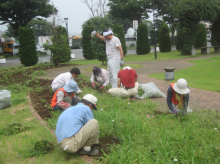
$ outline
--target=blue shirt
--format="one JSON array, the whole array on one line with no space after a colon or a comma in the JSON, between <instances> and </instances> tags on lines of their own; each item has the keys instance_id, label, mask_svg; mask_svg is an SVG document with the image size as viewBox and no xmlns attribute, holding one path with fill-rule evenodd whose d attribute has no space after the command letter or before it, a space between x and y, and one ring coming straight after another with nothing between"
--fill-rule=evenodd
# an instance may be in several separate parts
<instances>
[{"instance_id":1,"label":"blue shirt","mask_svg":"<svg viewBox=\"0 0 220 164\"><path fill-rule=\"evenodd\" d=\"M60 143L63 139L71 137L79 132L80 129L89 121L94 118L92 111L90 108L82 103L78 103L76 106L70 107L63 112L59 117L56 125L56 129L55 133L58 141Z\"/></svg>"}]
</instances>

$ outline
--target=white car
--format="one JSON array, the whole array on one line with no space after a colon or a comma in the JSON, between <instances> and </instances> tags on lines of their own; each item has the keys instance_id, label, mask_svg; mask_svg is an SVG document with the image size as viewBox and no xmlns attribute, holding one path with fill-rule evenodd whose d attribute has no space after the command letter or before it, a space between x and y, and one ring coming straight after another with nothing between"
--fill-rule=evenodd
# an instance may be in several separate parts
<instances>
[{"instance_id":1,"label":"white car","mask_svg":"<svg viewBox=\"0 0 220 164\"><path fill-rule=\"evenodd\" d=\"M36 47L36 51L39 52L46 52L42 46L41 47L37 46Z\"/></svg>"}]
</instances>

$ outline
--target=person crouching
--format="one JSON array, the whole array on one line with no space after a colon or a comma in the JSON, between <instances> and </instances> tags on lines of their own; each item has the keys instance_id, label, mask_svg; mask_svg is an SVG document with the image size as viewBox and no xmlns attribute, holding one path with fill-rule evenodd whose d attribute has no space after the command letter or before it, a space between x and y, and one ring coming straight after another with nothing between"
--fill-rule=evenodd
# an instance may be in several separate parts
<instances>
[{"instance_id":1,"label":"person crouching","mask_svg":"<svg viewBox=\"0 0 220 164\"><path fill-rule=\"evenodd\" d=\"M101 67L94 66L93 69L93 73L90 80L91 80L92 84L92 86L95 86L95 81L96 81L101 85L103 85L99 88L102 89L109 84L109 82L108 71L104 69L99 68Z\"/></svg>"}]
</instances>

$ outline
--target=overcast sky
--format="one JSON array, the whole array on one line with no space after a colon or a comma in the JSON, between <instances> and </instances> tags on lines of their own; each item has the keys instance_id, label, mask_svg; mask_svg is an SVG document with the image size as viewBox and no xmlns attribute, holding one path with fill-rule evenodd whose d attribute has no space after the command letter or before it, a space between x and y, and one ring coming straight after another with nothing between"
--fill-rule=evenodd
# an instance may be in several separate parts
<instances>
[{"instance_id":1,"label":"overcast sky","mask_svg":"<svg viewBox=\"0 0 220 164\"><path fill-rule=\"evenodd\" d=\"M72 34L81 33L82 30L81 25L87 20L91 17L91 13L87 6L80 0L50 0L51 5L53 1L54 6L58 9L60 18L61 18L62 21L66 16L68 19L68 30L69 34ZM6 25L0 25L0 29L1 31L5 31L7 29ZM61 24L65 27L66 27L65 23L64 22ZM152 20L152 14L150 14L150 20ZM98 0L94 0L96 1Z\"/></svg>"}]
</instances>

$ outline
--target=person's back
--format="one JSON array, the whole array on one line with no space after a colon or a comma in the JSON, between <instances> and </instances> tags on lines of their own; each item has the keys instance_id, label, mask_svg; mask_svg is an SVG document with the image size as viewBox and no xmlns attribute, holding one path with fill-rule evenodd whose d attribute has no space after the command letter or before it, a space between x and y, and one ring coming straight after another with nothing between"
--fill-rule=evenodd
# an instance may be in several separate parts
<instances>
[{"instance_id":1,"label":"person's back","mask_svg":"<svg viewBox=\"0 0 220 164\"><path fill-rule=\"evenodd\" d=\"M118 76L119 79L120 77L120 80L123 86L130 88L134 87L135 85L135 79L137 76L137 75L134 69L127 69L119 71Z\"/></svg>"}]
</instances>

